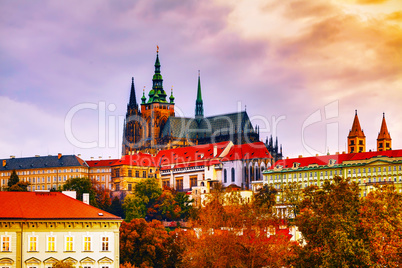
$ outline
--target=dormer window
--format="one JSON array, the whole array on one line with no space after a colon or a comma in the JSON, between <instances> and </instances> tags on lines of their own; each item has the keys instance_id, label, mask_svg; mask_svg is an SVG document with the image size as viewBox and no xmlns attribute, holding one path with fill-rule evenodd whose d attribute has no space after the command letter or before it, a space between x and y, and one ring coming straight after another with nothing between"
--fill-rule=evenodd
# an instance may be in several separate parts
<instances>
[{"instance_id":1,"label":"dormer window","mask_svg":"<svg viewBox=\"0 0 402 268\"><path fill-rule=\"evenodd\" d=\"M334 165L336 162L336 160L334 159L330 159L329 161L329 165Z\"/></svg>"},{"instance_id":2,"label":"dormer window","mask_svg":"<svg viewBox=\"0 0 402 268\"><path fill-rule=\"evenodd\" d=\"M296 168L297 168L301 165L299 164L301 163L293 162L293 166L291 167Z\"/></svg>"}]
</instances>

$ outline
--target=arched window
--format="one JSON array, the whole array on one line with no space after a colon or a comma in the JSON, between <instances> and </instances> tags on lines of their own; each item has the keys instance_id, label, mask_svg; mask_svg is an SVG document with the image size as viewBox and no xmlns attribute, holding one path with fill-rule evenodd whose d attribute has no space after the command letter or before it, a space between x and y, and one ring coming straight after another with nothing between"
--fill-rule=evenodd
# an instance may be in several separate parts
<instances>
[{"instance_id":1,"label":"arched window","mask_svg":"<svg viewBox=\"0 0 402 268\"><path fill-rule=\"evenodd\" d=\"M235 182L235 170L232 166L231 173L231 181L234 182Z\"/></svg>"},{"instance_id":2,"label":"arched window","mask_svg":"<svg viewBox=\"0 0 402 268\"><path fill-rule=\"evenodd\" d=\"M228 170L224 169L224 183L227 183L227 171Z\"/></svg>"},{"instance_id":3,"label":"arched window","mask_svg":"<svg viewBox=\"0 0 402 268\"><path fill-rule=\"evenodd\" d=\"M255 168L256 180L259 180L260 178L260 173L258 167L256 166Z\"/></svg>"}]
</instances>

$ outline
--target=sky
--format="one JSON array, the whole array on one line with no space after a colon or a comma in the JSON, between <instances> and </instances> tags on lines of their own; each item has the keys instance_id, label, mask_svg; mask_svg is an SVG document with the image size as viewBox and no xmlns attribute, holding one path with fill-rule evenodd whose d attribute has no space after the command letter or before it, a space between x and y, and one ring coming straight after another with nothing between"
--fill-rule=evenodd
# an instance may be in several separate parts
<instances>
[{"instance_id":1,"label":"sky","mask_svg":"<svg viewBox=\"0 0 402 268\"><path fill-rule=\"evenodd\" d=\"M402 149L402 2L398 0L141 0L36 1L0 0L0 158L63 154L80 154L83 160L120 157L123 122L129 98L131 78L135 79L136 97L139 102L144 88L146 96L152 86L156 49L158 45L165 92L169 95L172 88L175 98L176 116L194 117L198 73L200 69L205 116L209 116L246 110L253 124L259 126L261 140L272 135L282 145L284 157L307 156L345 151L347 138L356 110L366 137L367 150L376 150L376 141L384 112L391 136L393 149Z\"/></svg>"}]
</instances>

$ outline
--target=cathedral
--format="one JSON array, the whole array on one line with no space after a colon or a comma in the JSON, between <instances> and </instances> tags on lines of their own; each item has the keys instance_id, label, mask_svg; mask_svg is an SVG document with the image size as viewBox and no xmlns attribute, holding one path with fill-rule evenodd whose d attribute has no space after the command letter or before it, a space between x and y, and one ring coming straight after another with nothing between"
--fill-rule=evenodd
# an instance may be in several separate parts
<instances>
[{"instance_id":1,"label":"cathedral","mask_svg":"<svg viewBox=\"0 0 402 268\"><path fill-rule=\"evenodd\" d=\"M195 105L195 117L179 117L175 116L175 107L173 91L167 99L167 94L163 87L163 82L159 57L159 51L157 51L152 82L152 89L148 92L148 99L143 91L140 107L137 102L134 81L132 77L130 96L124 125L122 149L122 155L130 155L140 151L148 153L156 153L160 150L165 149L203 144L215 143L225 141L231 141L235 144L241 144L259 142L259 129L257 125L254 129L251 123L246 111L226 114L216 116L204 117L204 112L201 88L200 74L198 74L198 84ZM267 139L266 144L267 148L275 160L282 159L282 146L279 151L277 138L274 145L271 136L270 140Z\"/></svg>"}]
</instances>

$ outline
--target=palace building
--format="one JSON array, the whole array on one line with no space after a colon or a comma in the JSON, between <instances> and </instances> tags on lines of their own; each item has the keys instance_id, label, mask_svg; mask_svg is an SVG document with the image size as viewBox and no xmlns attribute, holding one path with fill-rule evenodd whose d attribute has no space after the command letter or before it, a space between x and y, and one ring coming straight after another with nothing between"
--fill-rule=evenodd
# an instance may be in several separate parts
<instances>
[{"instance_id":1,"label":"palace building","mask_svg":"<svg viewBox=\"0 0 402 268\"><path fill-rule=\"evenodd\" d=\"M364 133L361 128L356 111L351 131L348 136L348 153L337 153L333 155L328 155L308 157L289 158L277 161L273 166L263 172L263 180L251 182L255 191L265 183L275 188L281 193L283 189L293 184L301 188L313 185L320 187L327 181L331 182L335 176L340 176L358 184L361 196L365 196L378 185L394 185L399 192L402 192L402 150L391 150L391 138L387 126L384 114L377 142L377 151L366 151L365 146L366 142Z\"/></svg>"},{"instance_id":2,"label":"palace building","mask_svg":"<svg viewBox=\"0 0 402 268\"><path fill-rule=\"evenodd\" d=\"M137 153L138 151L155 154L161 150L194 145L209 144L230 141L234 144L241 144L259 142L259 126L253 127L248 115L246 111L238 112L207 117L204 116L203 100L202 98L200 74L198 74L198 84L195 105L195 117L179 117L175 115L175 99L172 92L167 100L167 94L163 87L163 81L158 49L154 66L155 69L152 81L152 88L146 98L144 90L142 97L140 106L137 102L134 81L132 77L129 102L127 106L127 111L124 125L122 149L122 155L129 155ZM271 137L270 141L266 140L266 147L274 157L277 160L282 158L282 147L279 151L278 142L274 145Z\"/></svg>"}]
</instances>

